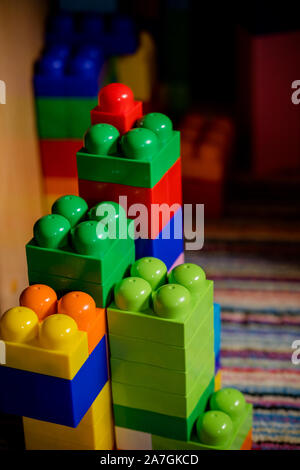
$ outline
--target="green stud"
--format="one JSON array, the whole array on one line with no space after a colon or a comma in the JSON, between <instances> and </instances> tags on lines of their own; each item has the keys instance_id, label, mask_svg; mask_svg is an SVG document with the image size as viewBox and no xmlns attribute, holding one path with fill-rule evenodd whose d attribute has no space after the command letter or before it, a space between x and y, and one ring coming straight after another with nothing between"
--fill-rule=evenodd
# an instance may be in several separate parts
<instances>
[{"instance_id":1,"label":"green stud","mask_svg":"<svg viewBox=\"0 0 300 470\"><path fill-rule=\"evenodd\" d=\"M136 312L143 311L149 308L151 296L151 287L149 283L145 280L137 277L129 277L122 280L116 284L114 291L114 296L115 302L118 308L122 310L129 311L134 311Z\"/></svg>"},{"instance_id":2,"label":"green stud","mask_svg":"<svg viewBox=\"0 0 300 470\"><path fill-rule=\"evenodd\" d=\"M84 137L84 145L87 153L98 155L117 155L117 150L118 140L120 135L118 130L113 126L103 123L93 125L89 128Z\"/></svg>"},{"instance_id":3,"label":"green stud","mask_svg":"<svg viewBox=\"0 0 300 470\"><path fill-rule=\"evenodd\" d=\"M34 238L39 246L46 248L60 248L66 246L68 243L68 236L71 228L70 223L66 218L61 215L57 214L51 214L41 217L35 224L33 230Z\"/></svg>"},{"instance_id":4,"label":"green stud","mask_svg":"<svg viewBox=\"0 0 300 470\"><path fill-rule=\"evenodd\" d=\"M153 304L154 310L157 315L161 317L170 318L180 318L185 316L189 312L191 299L189 291L183 286L176 284L167 284L162 286L154 293L153 298Z\"/></svg>"},{"instance_id":5,"label":"green stud","mask_svg":"<svg viewBox=\"0 0 300 470\"><path fill-rule=\"evenodd\" d=\"M108 249L111 243L111 240L108 236L107 231L105 227L101 222L93 221L85 221L72 228L71 231L72 244L75 250L80 254L92 256L100 258Z\"/></svg>"},{"instance_id":6,"label":"green stud","mask_svg":"<svg viewBox=\"0 0 300 470\"><path fill-rule=\"evenodd\" d=\"M233 427L232 421L228 415L220 411L208 411L201 417L197 419L196 425L196 429L198 438L200 442L207 445L216 446L224 446L228 441L231 435L232 435Z\"/></svg>"},{"instance_id":7,"label":"green stud","mask_svg":"<svg viewBox=\"0 0 300 470\"><path fill-rule=\"evenodd\" d=\"M78 196L74 195L66 195L61 197L55 201L52 207L52 214L59 214L63 216L68 219L72 227L78 223L83 220L88 209L88 205L84 199Z\"/></svg>"},{"instance_id":8,"label":"green stud","mask_svg":"<svg viewBox=\"0 0 300 470\"><path fill-rule=\"evenodd\" d=\"M151 286L153 290L155 290L162 285L166 283L167 271L167 267L163 262L157 258L151 257L145 257L136 261L132 266L130 272L131 276L140 277L148 281Z\"/></svg>"},{"instance_id":9,"label":"green stud","mask_svg":"<svg viewBox=\"0 0 300 470\"><path fill-rule=\"evenodd\" d=\"M124 239L127 238L127 219L125 210L122 206L115 202L110 201L106 201L98 204L89 210L88 215L88 219L93 220L100 221L106 226L111 238L120 238Z\"/></svg>"},{"instance_id":10,"label":"green stud","mask_svg":"<svg viewBox=\"0 0 300 470\"><path fill-rule=\"evenodd\" d=\"M184 263L174 268L169 275L169 282L179 284L185 286L190 292L195 293L200 292L202 288L203 284L206 279L205 271L199 266L195 264L191 263Z\"/></svg>"},{"instance_id":11,"label":"green stud","mask_svg":"<svg viewBox=\"0 0 300 470\"><path fill-rule=\"evenodd\" d=\"M129 132L122 136L121 141L121 145L124 156L131 159L136 160L140 160L149 161L154 156L158 149L158 139L155 133L148 129L144 128L136 128L129 131Z\"/></svg>"},{"instance_id":12,"label":"green stud","mask_svg":"<svg viewBox=\"0 0 300 470\"><path fill-rule=\"evenodd\" d=\"M230 416L232 420L239 418L244 411L246 404L245 398L243 394L239 390L232 388L225 388L216 392L211 396L210 401L210 410L218 410L223 412Z\"/></svg>"},{"instance_id":13,"label":"green stud","mask_svg":"<svg viewBox=\"0 0 300 470\"><path fill-rule=\"evenodd\" d=\"M152 131L157 135L158 139L161 143L165 143L171 138L173 129L173 124L169 117L161 113L157 113L153 112L146 115L139 119L137 125L139 127L148 129Z\"/></svg>"}]
</instances>

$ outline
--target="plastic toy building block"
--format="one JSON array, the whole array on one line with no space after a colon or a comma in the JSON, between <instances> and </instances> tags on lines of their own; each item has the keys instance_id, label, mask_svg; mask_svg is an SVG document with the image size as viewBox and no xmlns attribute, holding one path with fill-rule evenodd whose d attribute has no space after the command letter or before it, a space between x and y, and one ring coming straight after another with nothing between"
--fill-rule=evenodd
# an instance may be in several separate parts
<instances>
[{"instance_id":1,"label":"plastic toy building block","mask_svg":"<svg viewBox=\"0 0 300 470\"><path fill-rule=\"evenodd\" d=\"M190 441L186 442L167 439L160 436L152 435L152 445L154 450L164 449L181 450L240 450L252 426L252 405L245 403L244 397L238 390L232 389L223 389L213 394L210 400L210 404L209 411L207 411L197 419L194 431ZM235 403L230 397L237 397Z\"/></svg>"},{"instance_id":2,"label":"plastic toy building block","mask_svg":"<svg viewBox=\"0 0 300 470\"><path fill-rule=\"evenodd\" d=\"M192 390L198 378L208 365L213 359L210 346L212 338L208 337L204 343L199 345L199 351L195 354L189 367L185 372L175 370L171 370L142 363L122 360L111 357L110 362L112 380L120 383L153 389L163 392L174 393L181 395L188 395Z\"/></svg>"},{"instance_id":3,"label":"plastic toy building block","mask_svg":"<svg viewBox=\"0 0 300 470\"><path fill-rule=\"evenodd\" d=\"M117 450L152 450L152 438L151 434L124 428L116 426L115 429L116 444Z\"/></svg>"},{"instance_id":4,"label":"plastic toy building block","mask_svg":"<svg viewBox=\"0 0 300 470\"><path fill-rule=\"evenodd\" d=\"M51 198L52 204L49 203L49 208L48 212L51 212L51 208L54 202L60 197L66 194L78 195L78 181L76 177L69 178L61 177L46 177L43 181L45 194ZM53 198L50 197L53 196Z\"/></svg>"},{"instance_id":5,"label":"plastic toy building block","mask_svg":"<svg viewBox=\"0 0 300 470\"><path fill-rule=\"evenodd\" d=\"M79 179L79 193L87 202L90 207L94 205L99 201L106 200L113 201L123 206L129 218L136 217L136 212L133 213L127 209L136 204L144 204L148 212L148 236L153 239L157 237L159 233L167 223L174 212L165 212L163 217L156 216L156 212L151 211L151 207L161 207L162 210L168 208L175 207L182 204L181 175L181 161L180 157L152 188L145 188L123 184L92 181ZM168 221L164 222L165 218Z\"/></svg>"},{"instance_id":6,"label":"plastic toy building block","mask_svg":"<svg viewBox=\"0 0 300 470\"><path fill-rule=\"evenodd\" d=\"M215 391L217 391L221 389L222 383L222 371L219 369L215 375Z\"/></svg>"},{"instance_id":7,"label":"plastic toy building block","mask_svg":"<svg viewBox=\"0 0 300 470\"><path fill-rule=\"evenodd\" d=\"M104 336L72 380L65 379L3 366L0 366L0 382L5 383L5 387L0 387L0 411L5 413L19 415L72 427L76 427L88 410L108 380L107 355L106 336Z\"/></svg>"},{"instance_id":8,"label":"plastic toy building block","mask_svg":"<svg viewBox=\"0 0 300 470\"><path fill-rule=\"evenodd\" d=\"M103 51L99 46L86 44L78 49L74 54L70 46L63 44L56 44L48 47L36 65L34 79L34 86L35 96L50 97L96 97L100 87L103 82L105 68Z\"/></svg>"},{"instance_id":9,"label":"plastic toy building block","mask_svg":"<svg viewBox=\"0 0 300 470\"><path fill-rule=\"evenodd\" d=\"M178 266L168 275L169 284L166 283L166 267L163 262L154 258L148 257L136 261L131 268L131 275L136 277L124 279L115 287L115 301L107 308L108 324L112 347L112 356L130 360L118 352L118 356L114 354L114 347L123 343L129 347L143 348L145 342L157 342L157 348L161 348L162 356L159 364L154 364L162 367L166 360L165 351L172 351L179 357L184 353L178 348L190 345L192 338L201 341L208 339L213 328L213 282L206 280L204 271L196 265L188 263ZM177 312L171 304L172 296L175 300L177 295L181 300L182 310ZM149 354L151 358L157 349L151 353L151 347L146 346L141 355ZM132 291L138 293L136 302L129 300L132 285ZM149 303L152 289L154 293L154 310ZM201 337L197 336L198 330ZM137 355L142 362L142 357ZM139 339L135 343L134 338ZM174 346L170 350L169 346ZM170 298L166 297L170 294Z\"/></svg>"},{"instance_id":10,"label":"plastic toy building block","mask_svg":"<svg viewBox=\"0 0 300 470\"><path fill-rule=\"evenodd\" d=\"M48 449L51 445L51 450L66 449L70 447L76 449L84 448L97 449L101 449L100 445L102 444L102 448L108 450L113 448L113 422L111 402L111 391L109 382L107 382L79 424L75 429L70 427L24 417L23 421L25 440L27 449L41 450Z\"/></svg>"},{"instance_id":11,"label":"plastic toy building block","mask_svg":"<svg viewBox=\"0 0 300 470\"><path fill-rule=\"evenodd\" d=\"M209 396L214 392L214 380L213 378L200 398L197 405L191 414L187 419L169 415L147 411L139 409L117 405L113 405L115 424L116 426L161 436L165 436L174 439L179 439L187 441L190 438L193 427L197 418L202 415L206 407Z\"/></svg>"},{"instance_id":12,"label":"plastic toy building block","mask_svg":"<svg viewBox=\"0 0 300 470\"><path fill-rule=\"evenodd\" d=\"M242 445L240 450L251 450L252 448L252 428L251 428L245 440Z\"/></svg>"},{"instance_id":13,"label":"plastic toy building block","mask_svg":"<svg viewBox=\"0 0 300 470\"><path fill-rule=\"evenodd\" d=\"M42 139L39 141L42 170L44 177L77 178L76 153L82 146L82 141L78 139ZM102 199L97 199L97 202Z\"/></svg>"},{"instance_id":14,"label":"plastic toy building block","mask_svg":"<svg viewBox=\"0 0 300 470\"><path fill-rule=\"evenodd\" d=\"M137 122L137 128L132 129L119 139L119 134L116 128L107 124L98 124L90 128L85 136L85 146L77 154L77 166L79 179L84 179L96 181L126 184L139 187L152 188L172 166L180 156L180 133L172 130L172 123L166 116L159 113L150 113ZM120 152L116 149L120 141Z\"/></svg>"},{"instance_id":15,"label":"plastic toy building block","mask_svg":"<svg viewBox=\"0 0 300 470\"><path fill-rule=\"evenodd\" d=\"M192 389L187 396L178 394L176 388L172 393L159 391L153 388L139 387L132 385L125 384L114 381L114 377L112 375L112 392L114 405L118 405L128 407L134 407L140 409L168 415L186 418L191 414L197 404L200 398L206 389L208 384L214 376L214 359L212 354L210 360L202 370L200 374L195 381Z\"/></svg>"},{"instance_id":16,"label":"plastic toy building block","mask_svg":"<svg viewBox=\"0 0 300 470\"><path fill-rule=\"evenodd\" d=\"M218 355L215 356L215 371L216 375L219 370L221 366L220 356L220 352L219 351Z\"/></svg>"},{"instance_id":17,"label":"plastic toy building block","mask_svg":"<svg viewBox=\"0 0 300 470\"><path fill-rule=\"evenodd\" d=\"M140 43L138 49L134 54L117 57L115 61L116 74L118 82L126 84L132 89L134 96L143 101L144 102L148 102L151 100L156 80L156 55L155 44L150 34L146 31L141 31L140 36Z\"/></svg>"},{"instance_id":18,"label":"plastic toy building block","mask_svg":"<svg viewBox=\"0 0 300 470\"><path fill-rule=\"evenodd\" d=\"M37 120L38 135L42 139L82 139L83 135L90 124L89 112L95 105L98 99L91 97L82 98L78 97L74 98L64 97L37 97L35 101Z\"/></svg>"},{"instance_id":19,"label":"plastic toy building block","mask_svg":"<svg viewBox=\"0 0 300 470\"><path fill-rule=\"evenodd\" d=\"M185 262L184 259L185 259L184 257L184 253L181 253L175 261L174 263L168 271L169 272L171 272L176 266L180 266L179 265L184 263Z\"/></svg>"},{"instance_id":20,"label":"plastic toy building block","mask_svg":"<svg viewBox=\"0 0 300 470\"><path fill-rule=\"evenodd\" d=\"M102 48L106 56L124 54L131 54L135 52L138 40L135 25L132 19L125 15L115 15L106 22L102 16L94 13L87 13L79 17L63 12L51 18L46 36L46 44L68 44L73 46L91 44Z\"/></svg>"},{"instance_id":21,"label":"plastic toy building block","mask_svg":"<svg viewBox=\"0 0 300 470\"><path fill-rule=\"evenodd\" d=\"M221 309L220 304L214 303L214 349L215 355L216 357L220 355L221 343Z\"/></svg>"},{"instance_id":22,"label":"plastic toy building block","mask_svg":"<svg viewBox=\"0 0 300 470\"><path fill-rule=\"evenodd\" d=\"M102 88L99 93L98 98L98 104L91 112L91 121L92 125L100 123L105 123L113 126L118 129L118 130L121 135L129 131L137 120L142 117L142 101L134 101L133 93L130 88L125 85L118 83L112 83Z\"/></svg>"},{"instance_id":23,"label":"plastic toy building block","mask_svg":"<svg viewBox=\"0 0 300 470\"><path fill-rule=\"evenodd\" d=\"M126 224L124 239L116 238L117 234L109 234L107 225L101 222L95 213L106 207L105 203L100 203L97 207L89 211L86 203L81 197L69 195L58 199L52 207L52 214L44 216L34 224L34 237L26 246L26 250L28 266L28 272L37 272L95 283L114 284L117 280L115 274L125 253L134 251L134 240L126 233L127 227L127 221L123 209L114 203L116 217Z\"/></svg>"},{"instance_id":24,"label":"plastic toy building block","mask_svg":"<svg viewBox=\"0 0 300 470\"><path fill-rule=\"evenodd\" d=\"M168 271L184 248L183 225L183 218L181 206L167 224L163 228L156 238L154 239L137 238L135 241L136 257L138 259L147 256L151 256L160 259L165 263Z\"/></svg>"}]
</instances>

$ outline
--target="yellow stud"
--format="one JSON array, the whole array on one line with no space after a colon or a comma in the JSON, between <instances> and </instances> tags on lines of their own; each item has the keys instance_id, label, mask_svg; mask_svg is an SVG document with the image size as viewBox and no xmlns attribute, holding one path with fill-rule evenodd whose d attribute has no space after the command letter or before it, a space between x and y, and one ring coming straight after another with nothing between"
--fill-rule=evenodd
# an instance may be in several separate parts
<instances>
[{"instance_id":1,"label":"yellow stud","mask_svg":"<svg viewBox=\"0 0 300 470\"><path fill-rule=\"evenodd\" d=\"M65 350L70 348L76 339L76 333L78 332L78 328L76 323L73 318L63 314L54 314L46 318L43 322L40 329L40 342L41 346L48 349L59 350Z\"/></svg>"},{"instance_id":2,"label":"yellow stud","mask_svg":"<svg viewBox=\"0 0 300 470\"><path fill-rule=\"evenodd\" d=\"M31 309L26 307L14 307L5 312L1 319L0 324L0 330L1 338L6 341L16 342L23 343L30 341L36 337L38 333L38 323L39 325L38 317L35 312Z\"/></svg>"}]
</instances>

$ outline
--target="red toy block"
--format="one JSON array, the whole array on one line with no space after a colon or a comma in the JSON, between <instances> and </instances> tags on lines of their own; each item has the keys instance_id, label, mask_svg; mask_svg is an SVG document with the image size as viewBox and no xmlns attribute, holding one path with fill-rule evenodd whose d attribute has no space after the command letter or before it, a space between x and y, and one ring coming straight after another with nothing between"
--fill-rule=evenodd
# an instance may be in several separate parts
<instances>
[{"instance_id":1,"label":"red toy block","mask_svg":"<svg viewBox=\"0 0 300 470\"><path fill-rule=\"evenodd\" d=\"M161 204L165 203L169 205L178 204L182 205L182 193L181 170L181 157L175 163L165 174L157 184L152 188L145 188L113 183L102 183L85 180L79 180L79 195L86 200L90 207L103 200L112 201L119 203L119 196L127 196L127 209L134 204L143 204L147 207L148 213L148 227L152 229L151 238L155 238L166 224L166 221L161 217L157 226L151 226L151 204ZM173 214L169 214L171 219ZM132 216L128 215L129 219Z\"/></svg>"},{"instance_id":2,"label":"red toy block","mask_svg":"<svg viewBox=\"0 0 300 470\"><path fill-rule=\"evenodd\" d=\"M91 112L91 121L92 125L99 123L105 123L110 124L117 128L121 134L128 132L133 126L137 119L141 118L143 113L142 108L142 101L134 101L133 93L130 88L125 85L117 83L112 83L102 88L99 93L98 98L99 103Z\"/></svg>"},{"instance_id":3,"label":"red toy block","mask_svg":"<svg viewBox=\"0 0 300 470\"><path fill-rule=\"evenodd\" d=\"M44 187L46 195L56 195L58 199L58 197L63 195L68 194L78 195L78 181L76 177L69 178L61 177L48 177L44 179Z\"/></svg>"},{"instance_id":4,"label":"red toy block","mask_svg":"<svg viewBox=\"0 0 300 470\"><path fill-rule=\"evenodd\" d=\"M40 145L40 151L43 175L46 177L77 177L76 153L82 146L82 139L42 139L39 141Z\"/></svg>"},{"instance_id":5,"label":"red toy block","mask_svg":"<svg viewBox=\"0 0 300 470\"><path fill-rule=\"evenodd\" d=\"M242 445L240 450L251 450L252 448L252 428L251 428L245 439L245 440Z\"/></svg>"}]
</instances>

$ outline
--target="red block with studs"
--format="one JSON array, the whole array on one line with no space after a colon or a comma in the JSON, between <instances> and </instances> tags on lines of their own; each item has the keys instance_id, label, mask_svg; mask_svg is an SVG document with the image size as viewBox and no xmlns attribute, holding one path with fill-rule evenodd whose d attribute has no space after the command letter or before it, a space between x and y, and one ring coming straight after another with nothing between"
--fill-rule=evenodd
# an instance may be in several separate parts
<instances>
[{"instance_id":1,"label":"red block with studs","mask_svg":"<svg viewBox=\"0 0 300 470\"><path fill-rule=\"evenodd\" d=\"M112 83L102 88L99 93L98 98L98 104L91 112L91 121L92 125L100 123L106 123L112 125L118 129L121 135L128 132L134 125L137 119L141 118L143 113L142 108L142 102L134 100L133 93L129 87L125 85L117 83Z\"/></svg>"}]
</instances>

